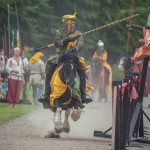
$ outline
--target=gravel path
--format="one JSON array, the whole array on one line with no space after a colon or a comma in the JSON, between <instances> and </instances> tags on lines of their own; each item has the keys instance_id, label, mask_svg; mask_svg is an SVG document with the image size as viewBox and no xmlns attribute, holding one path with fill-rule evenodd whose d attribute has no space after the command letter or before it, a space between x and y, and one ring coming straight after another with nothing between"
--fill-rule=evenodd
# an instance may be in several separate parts
<instances>
[{"instance_id":1,"label":"gravel path","mask_svg":"<svg viewBox=\"0 0 150 150\"><path fill-rule=\"evenodd\" d=\"M107 103L93 102L87 105L83 112L79 121L78 122L74 122L70 120L71 126L71 130L69 134L63 133L59 139L48 139L43 137L47 132L49 130L53 127L52 120L53 114L50 110L45 110L40 106L33 112L27 115L20 118L15 119L4 125L0 127L0 150L58 150L62 149L67 150L111 150L111 139L102 138L93 136L93 131L96 130L104 131L111 127L111 123L112 119L111 118L112 114L111 113L111 109L112 105L111 100ZM150 145L146 144L138 143L132 143L133 147L127 148L130 150L139 150L137 149L146 150L150 150ZM150 116L150 109L146 107L150 101L148 98L144 100L144 109L146 113ZM144 116L144 122L146 127L150 127L150 124ZM148 130L150 134L150 129L145 129ZM110 133L111 135L111 130ZM150 135L149 138L150 140Z\"/></svg>"}]
</instances>

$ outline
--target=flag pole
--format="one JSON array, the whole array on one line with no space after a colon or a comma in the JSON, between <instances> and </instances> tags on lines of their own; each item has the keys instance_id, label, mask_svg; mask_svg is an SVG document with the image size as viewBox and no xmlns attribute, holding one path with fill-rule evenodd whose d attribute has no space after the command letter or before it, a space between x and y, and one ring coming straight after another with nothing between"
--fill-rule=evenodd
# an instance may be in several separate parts
<instances>
[{"instance_id":1,"label":"flag pole","mask_svg":"<svg viewBox=\"0 0 150 150\"><path fill-rule=\"evenodd\" d=\"M9 58L10 45L10 14L9 3L8 5L8 47L7 52Z\"/></svg>"}]
</instances>

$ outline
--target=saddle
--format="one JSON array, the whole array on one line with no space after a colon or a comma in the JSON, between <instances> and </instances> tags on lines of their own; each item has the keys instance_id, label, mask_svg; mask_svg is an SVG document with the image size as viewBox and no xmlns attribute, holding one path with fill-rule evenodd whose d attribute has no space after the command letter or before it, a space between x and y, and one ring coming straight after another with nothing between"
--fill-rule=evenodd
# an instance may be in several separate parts
<instances>
[{"instance_id":1,"label":"saddle","mask_svg":"<svg viewBox=\"0 0 150 150\"><path fill-rule=\"evenodd\" d=\"M59 73L60 69L62 68L62 64L59 66L58 66L54 73L50 82L51 89L50 102L51 107L55 107L54 100L56 99L60 99L62 103L62 105L66 105L70 103L70 102L73 97L81 101L80 90L79 91L80 81L78 73L75 79L75 84L73 88L70 87L63 83L60 78Z\"/></svg>"}]
</instances>

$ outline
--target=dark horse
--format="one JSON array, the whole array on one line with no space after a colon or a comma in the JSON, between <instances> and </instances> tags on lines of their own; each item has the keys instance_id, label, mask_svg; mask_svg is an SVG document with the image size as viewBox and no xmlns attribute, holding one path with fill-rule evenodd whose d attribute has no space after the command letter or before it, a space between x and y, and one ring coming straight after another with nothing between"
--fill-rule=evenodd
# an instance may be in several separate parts
<instances>
[{"instance_id":1,"label":"dark horse","mask_svg":"<svg viewBox=\"0 0 150 150\"><path fill-rule=\"evenodd\" d=\"M94 96L94 92L98 90L99 95L98 100L99 101L100 101L104 98L107 103L106 83L107 85L106 81L107 83L106 78L106 71L104 67L103 67L101 62L99 58L96 58L92 59L92 61L90 67L89 80L88 80L90 85L94 87L94 90L92 92L92 100Z\"/></svg>"},{"instance_id":2,"label":"dark horse","mask_svg":"<svg viewBox=\"0 0 150 150\"><path fill-rule=\"evenodd\" d=\"M67 133L70 131L70 126L68 118L69 118L70 114L73 121L77 121L80 117L82 105L81 100L79 88L80 83L78 79L79 79L78 73L77 72L79 65L79 60L77 55L73 53L69 52L65 52L59 59L59 65L55 72L53 76L50 84L51 86L52 92L50 96L50 105L53 109L54 113L54 130L49 131L46 137L50 137L48 138L59 136L59 132L60 133L63 131ZM65 115L63 123L61 117L62 110L65 110ZM73 111L71 110L73 107Z\"/></svg>"},{"instance_id":3,"label":"dark horse","mask_svg":"<svg viewBox=\"0 0 150 150\"><path fill-rule=\"evenodd\" d=\"M127 52L123 52L122 51L121 56L118 67L120 71L121 70L124 71L124 76L128 75L128 74L132 73L135 65L131 60L131 56L134 54L128 54Z\"/></svg>"}]
</instances>

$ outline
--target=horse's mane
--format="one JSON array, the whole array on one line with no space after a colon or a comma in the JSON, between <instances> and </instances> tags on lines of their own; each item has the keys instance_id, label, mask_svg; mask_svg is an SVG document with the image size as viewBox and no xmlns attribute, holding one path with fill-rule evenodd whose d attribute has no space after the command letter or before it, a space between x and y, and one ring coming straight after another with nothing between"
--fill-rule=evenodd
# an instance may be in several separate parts
<instances>
[{"instance_id":1,"label":"horse's mane","mask_svg":"<svg viewBox=\"0 0 150 150\"><path fill-rule=\"evenodd\" d=\"M134 53L134 51L122 51L120 55L121 57L125 56L132 57Z\"/></svg>"},{"instance_id":2,"label":"horse's mane","mask_svg":"<svg viewBox=\"0 0 150 150\"><path fill-rule=\"evenodd\" d=\"M72 61L75 61L78 65L79 61L77 54L72 52L64 52L59 58L58 62L59 64L64 63L68 61L74 60Z\"/></svg>"},{"instance_id":3,"label":"horse's mane","mask_svg":"<svg viewBox=\"0 0 150 150\"><path fill-rule=\"evenodd\" d=\"M92 66L93 63L97 63L98 64L98 68L95 69L97 69L97 73L101 72L102 68L102 64L99 58L94 58L93 60L92 58L91 65ZM91 69L92 69L93 68L91 68Z\"/></svg>"},{"instance_id":4,"label":"horse's mane","mask_svg":"<svg viewBox=\"0 0 150 150\"><path fill-rule=\"evenodd\" d=\"M100 67L102 66L101 62L99 58L96 58L92 59L91 65L93 63L98 63Z\"/></svg>"},{"instance_id":5,"label":"horse's mane","mask_svg":"<svg viewBox=\"0 0 150 150\"><path fill-rule=\"evenodd\" d=\"M133 56L134 52L135 51L128 51L130 52L124 51L121 53L121 57L125 57L125 60L123 66L124 70L124 74L128 74L128 73L132 72L135 64L131 61L131 57Z\"/></svg>"}]
</instances>

